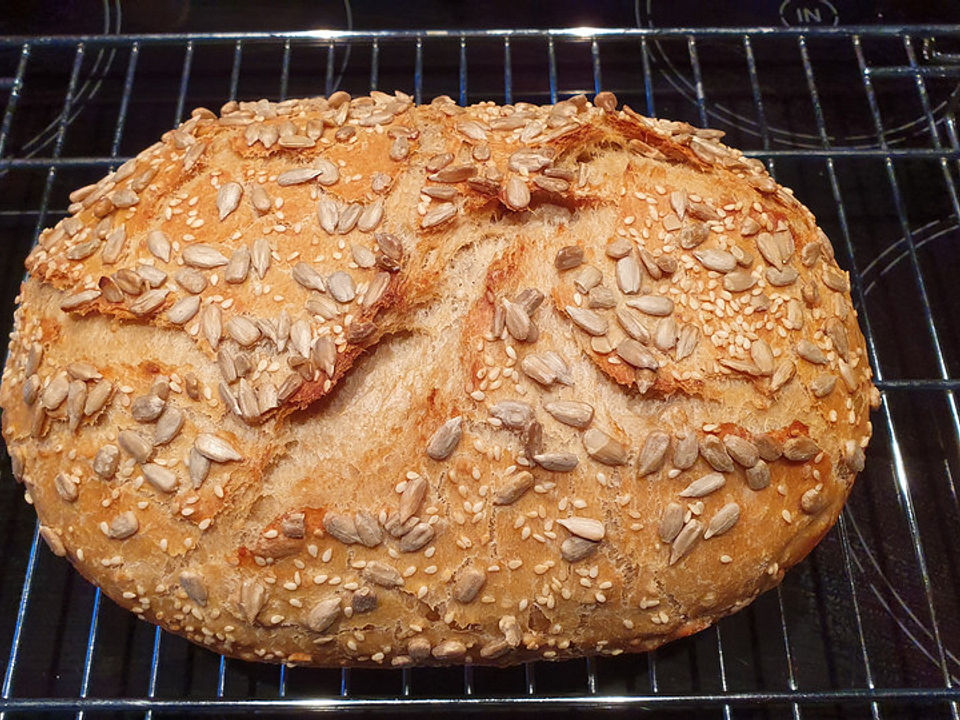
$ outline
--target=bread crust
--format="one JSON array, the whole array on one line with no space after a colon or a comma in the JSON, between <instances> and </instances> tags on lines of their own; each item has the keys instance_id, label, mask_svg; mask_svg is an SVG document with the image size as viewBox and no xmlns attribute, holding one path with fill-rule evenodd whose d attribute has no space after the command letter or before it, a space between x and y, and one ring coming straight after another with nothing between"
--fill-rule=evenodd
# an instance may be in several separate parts
<instances>
[{"instance_id":1,"label":"bread crust","mask_svg":"<svg viewBox=\"0 0 960 720\"><path fill-rule=\"evenodd\" d=\"M219 115L204 109L98 183L71 193L71 216L44 232L29 256L0 390L2 426L15 473L38 512L43 540L120 606L217 652L245 659L323 666L506 665L532 660L644 651L703 629L777 584L832 527L862 465L877 397L845 274L811 214L757 162L719 143L722 133L640 116L607 94L545 106L457 106L447 97L417 108L402 92L355 99L339 92L328 99L226 104Z\"/></svg>"}]
</instances>

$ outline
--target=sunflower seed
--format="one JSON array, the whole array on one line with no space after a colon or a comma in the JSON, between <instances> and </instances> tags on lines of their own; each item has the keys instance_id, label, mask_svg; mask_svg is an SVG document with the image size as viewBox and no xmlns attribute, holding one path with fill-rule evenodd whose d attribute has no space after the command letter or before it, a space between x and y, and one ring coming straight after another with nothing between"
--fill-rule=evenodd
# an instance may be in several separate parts
<instances>
[{"instance_id":1,"label":"sunflower seed","mask_svg":"<svg viewBox=\"0 0 960 720\"><path fill-rule=\"evenodd\" d=\"M278 185L282 186L289 186L308 182L318 177L324 171L319 167L307 167L288 170L281 173L277 178Z\"/></svg>"},{"instance_id":2,"label":"sunflower seed","mask_svg":"<svg viewBox=\"0 0 960 720\"><path fill-rule=\"evenodd\" d=\"M208 342L212 349L217 350L222 334L222 314L220 306L216 304L210 304L205 307L201 313L200 322L200 328L204 337Z\"/></svg>"},{"instance_id":3,"label":"sunflower seed","mask_svg":"<svg viewBox=\"0 0 960 720\"><path fill-rule=\"evenodd\" d=\"M70 380L65 372L60 372L49 382L40 395L41 405L47 410L55 410L65 401L69 392Z\"/></svg>"},{"instance_id":4,"label":"sunflower seed","mask_svg":"<svg viewBox=\"0 0 960 720\"><path fill-rule=\"evenodd\" d=\"M227 334L242 347L248 347L261 338L261 332L255 323L242 316L233 316L226 321L225 328Z\"/></svg>"},{"instance_id":5,"label":"sunflower seed","mask_svg":"<svg viewBox=\"0 0 960 720\"><path fill-rule=\"evenodd\" d=\"M251 204L257 213L262 214L270 210L272 203L264 187L260 184L256 182L250 182L248 187Z\"/></svg>"},{"instance_id":6,"label":"sunflower seed","mask_svg":"<svg viewBox=\"0 0 960 720\"><path fill-rule=\"evenodd\" d=\"M654 337L654 344L660 350L665 352L674 347L677 341L677 325L675 320L671 317L665 317L658 322Z\"/></svg>"},{"instance_id":7,"label":"sunflower seed","mask_svg":"<svg viewBox=\"0 0 960 720\"><path fill-rule=\"evenodd\" d=\"M603 309L607 310L617 305L617 299L609 289L602 286L599 286L592 289L587 297L587 307L596 310Z\"/></svg>"},{"instance_id":8,"label":"sunflower seed","mask_svg":"<svg viewBox=\"0 0 960 720\"><path fill-rule=\"evenodd\" d=\"M759 374L766 376L772 375L774 370L774 359L771 348L765 340L759 338L751 343L750 351L752 360Z\"/></svg>"},{"instance_id":9,"label":"sunflower seed","mask_svg":"<svg viewBox=\"0 0 960 720\"><path fill-rule=\"evenodd\" d=\"M796 367L792 360L785 360L778 365L773 374L770 385L771 391L775 392L791 380L795 373Z\"/></svg>"},{"instance_id":10,"label":"sunflower seed","mask_svg":"<svg viewBox=\"0 0 960 720\"><path fill-rule=\"evenodd\" d=\"M68 259L76 261L84 260L92 255L100 246L100 241L94 237L94 239L83 242L73 246L66 251L65 255Z\"/></svg>"},{"instance_id":11,"label":"sunflower seed","mask_svg":"<svg viewBox=\"0 0 960 720\"><path fill-rule=\"evenodd\" d=\"M556 371L543 355L535 354L531 354L524 357L521 361L521 370L530 378L543 385L548 386L558 380Z\"/></svg>"},{"instance_id":12,"label":"sunflower seed","mask_svg":"<svg viewBox=\"0 0 960 720\"><path fill-rule=\"evenodd\" d=\"M292 276L295 281L303 287L310 290L316 290L323 293L326 289L326 285L320 273L307 263L300 261L292 268Z\"/></svg>"},{"instance_id":13,"label":"sunflower seed","mask_svg":"<svg viewBox=\"0 0 960 720\"><path fill-rule=\"evenodd\" d=\"M756 277L748 270L737 270L724 275L723 284L724 289L730 292L743 292L753 287L757 281Z\"/></svg>"},{"instance_id":14,"label":"sunflower seed","mask_svg":"<svg viewBox=\"0 0 960 720\"><path fill-rule=\"evenodd\" d=\"M669 434L659 431L652 431L647 437L637 460L637 475L642 477L658 471L662 466L670 444Z\"/></svg>"},{"instance_id":15,"label":"sunflower seed","mask_svg":"<svg viewBox=\"0 0 960 720\"><path fill-rule=\"evenodd\" d=\"M333 537L343 543L348 545L352 544L359 543L360 539L355 526L354 520L347 515L333 512L328 512L324 515L322 523L326 531Z\"/></svg>"},{"instance_id":16,"label":"sunflower seed","mask_svg":"<svg viewBox=\"0 0 960 720\"><path fill-rule=\"evenodd\" d=\"M399 521L401 524L405 523L417 513L425 497L427 489L427 483L425 479L419 476L408 481L399 501Z\"/></svg>"},{"instance_id":17,"label":"sunflower seed","mask_svg":"<svg viewBox=\"0 0 960 720\"><path fill-rule=\"evenodd\" d=\"M723 439L723 444L730 456L739 464L746 468L753 467L759 459L759 453L757 447L751 442L741 437L731 434L726 434Z\"/></svg>"},{"instance_id":18,"label":"sunflower seed","mask_svg":"<svg viewBox=\"0 0 960 720\"><path fill-rule=\"evenodd\" d=\"M61 302L59 306L61 310L66 311L72 310L95 300L101 296L100 290L87 290L66 296Z\"/></svg>"},{"instance_id":19,"label":"sunflower seed","mask_svg":"<svg viewBox=\"0 0 960 720\"><path fill-rule=\"evenodd\" d=\"M63 473L58 473L55 478L54 483L57 492L61 499L67 502L74 502L78 496L78 492L77 483Z\"/></svg>"},{"instance_id":20,"label":"sunflower seed","mask_svg":"<svg viewBox=\"0 0 960 720\"><path fill-rule=\"evenodd\" d=\"M357 345L363 344L373 337L376 331L376 327L374 323L370 322L355 322L347 328L345 335L347 342Z\"/></svg>"},{"instance_id":21,"label":"sunflower seed","mask_svg":"<svg viewBox=\"0 0 960 720\"><path fill-rule=\"evenodd\" d=\"M506 428L516 430L524 429L533 419L534 414L531 406L525 402L505 400L498 403L490 407L489 411L492 416L498 418Z\"/></svg>"},{"instance_id":22,"label":"sunflower seed","mask_svg":"<svg viewBox=\"0 0 960 720\"><path fill-rule=\"evenodd\" d=\"M802 358L813 364L827 364L827 358L820 348L810 340L804 339L798 343L796 350L797 354Z\"/></svg>"},{"instance_id":23,"label":"sunflower seed","mask_svg":"<svg viewBox=\"0 0 960 720\"><path fill-rule=\"evenodd\" d=\"M431 654L436 660L455 662L460 660L465 656L467 648L462 642L455 640L444 640L431 650Z\"/></svg>"},{"instance_id":24,"label":"sunflower seed","mask_svg":"<svg viewBox=\"0 0 960 720\"><path fill-rule=\"evenodd\" d=\"M672 543L680 532L684 524L684 511L682 505L671 501L665 508L661 517L658 529L658 533L662 542L667 543Z\"/></svg>"},{"instance_id":25,"label":"sunflower seed","mask_svg":"<svg viewBox=\"0 0 960 720\"><path fill-rule=\"evenodd\" d=\"M455 217L457 213L457 207L452 203L440 203L433 206L424 216L422 220L422 227L426 229L439 225Z\"/></svg>"},{"instance_id":26,"label":"sunflower seed","mask_svg":"<svg viewBox=\"0 0 960 720\"><path fill-rule=\"evenodd\" d=\"M755 491L761 490L769 486L771 481L771 476L768 464L763 460L759 460L754 466L747 469L745 473L747 483L750 488Z\"/></svg>"},{"instance_id":27,"label":"sunflower seed","mask_svg":"<svg viewBox=\"0 0 960 720\"><path fill-rule=\"evenodd\" d=\"M579 517L575 516L569 518L557 519L556 524L561 525L574 535L592 541L597 542L603 539L605 535L605 529L603 523L593 518Z\"/></svg>"},{"instance_id":28,"label":"sunflower seed","mask_svg":"<svg viewBox=\"0 0 960 720\"><path fill-rule=\"evenodd\" d=\"M99 449L92 462L92 468L95 473L102 478L111 478L116 474L119 464L119 459L120 455L119 450L115 445L109 444Z\"/></svg>"},{"instance_id":29,"label":"sunflower seed","mask_svg":"<svg viewBox=\"0 0 960 720\"><path fill-rule=\"evenodd\" d=\"M576 563L592 555L596 550L600 543L574 535L567 538L561 543L561 555L564 560L570 563Z\"/></svg>"},{"instance_id":30,"label":"sunflower seed","mask_svg":"<svg viewBox=\"0 0 960 720\"><path fill-rule=\"evenodd\" d=\"M193 267L206 269L218 267L228 264L228 259L218 250L212 246L204 244L187 245L183 250L182 255L184 263Z\"/></svg>"},{"instance_id":31,"label":"sunflower seed","mask_svg":"<svg viewBox=\"0 0 960 720\"><path fill-rule=\"evenodd\" d=\"M857 442L851 439L846 441L842 450L842 457L843 461L853 473L857 473L862 472L865 466L865 455L863 450Z\"/></svg>"},{"instance_id":32,"label":"sunflower seed","mask_svg":"<svg viewBox=\"0 0 960 720\"><path fill-rule=\"evenodd\" d=\"M266 591L263 585L255 580L248 579L243 581L240 589L239 600L239 604L244 617L248 623L252 624L263 607L266 600ZM339 608L339 599L337 603Z\"/></svg>"},{"instance_id":33,"label":"sunflower seed","mask_svg":"<svg viewBox=\"0 0 960 720\"><path fill-rule=\"evenodd\" d=\"M732 254L724 250L711 248L711 249L698 250L693 253L696 258L706 269L722 273L732 272L736 267L736 260Z\"/></svg>"},{"instance_id":34,"label":"sunflower seed","mask_svg":"<svg viewBox=\"0 0 960 720\"><path fill-rule=\"evenodd\" d=\"M535 480L532 474L527 471L521 471L512 475L493 492L492 501L494 505L509 505L515 502L534 486Z\"/></svg>"},{"instance_id":35,"label":"sunflower seed","mask_svg":"<svg viewBox=\"0 0 960 720\"><path fill-rule=\"evenodd\" d=\"M708 239L710 235L710 231L707 225L703 223L692 223L684 226L679 233L679 242L682 249L689 250L699 246Z\"/></svg>"},{"instance_id":36,"label":"sunflower seed","mask_svg":"<svg viewBox=\"0 0 960 720\"><path fill-rule=\"evenodd\" d=\"M391 145L388 152L390 158L395 161L400 161L404 159L409 155L410 149L410 143L404 136L399 136L394 139Z\"/></svg>"},{"instance_id":37,"label":"sunflower seed","mask_svg":"<svg viewBox=\"0 0 960 720\"><path fill-rule=\"evenodd\" d=\"M200 296L189 296L181 299L175 303L167 310L166 317L172 323L178 325L183 325L193 318L199 310L200 304Z\"/></svg>"},{"instance_id":38,"label":"sunflower seed","mask_svg":"<svg viewBox=\"0 0 960 720\"><path fill-rule=\"evenodd\" d=\"M436 533L433 526L424 522L418 522L410 531L403 535L400 542L400 550L403 552L416 552L434 539Z\"/></svg>"},{"instance_id":39,"label":"sunflower seed","mask_svg":"<svg viewBox=\"0 0 960 720\"><path fill-rule=\"evenodd\" d=\"M744 237L752 236L758 232L761 226L751 217L747 216L742 223L740 229L740 234Z\"/></svg>"},{"instance_id":40,"label":"sunflower seed","mask_svg":"<svg viewBox=\"0 0 960 720\"><path fill-rule=\"evenodd\" d=\"M453 596L458 602L466 604L472 602L485 584L486 576L485 572L476 568L466 568L461 572L454 585Z\"/></svg>"},{"instance_id":41,"label":"sunflower seed","mask_svg":"<svg viewBox=\"0 0 960 720\"><path fill-rule=\"evenodd\" d=\"M367 511L358 511L354 517L354 522L356 530L360 543L367 547L375 547L381 543L383 539L383 532L378 522L377 518ZM394 584L402 584L402 580L400 582ZM397 576L399 580L399 574Z\"/></svg>"},{"instance_id":42,"label":"sunflower seed","mask_svg":"<svg viewBox=\"0 0 960 720\"><path fill-rule=\"evenodd\" d=\"M603 317L593 311L575 306L568 305L564 308L571 320L579 327L590 335L598 336L607 334L609 326L608 321Z\"/></svg>"},{"instance_id":43,"label":"sunflower seed","mask_svg":"<svg viewBox=\"0 0 960 720\"><path fill-rule=\"evenodd\" d=\"M188 457L188 466L189 474L192 485L195 489L200 487L206 478L209 472L211 464L211 460L202 454L194 447L190 451Z\"/></svg>"},{"instance_id":44,"label":"sunflower seed","mask_svg":"<svg viewBox=\"0 0 960 720\"><path fill-rule=\"evenodd\" d=\"M200 575L186 570L179 575L179 582L182 588L193 602L202 607L207 604L208 593L205 585Z\"/></svg>"},{"instance_id":45,"label":"sunflower seed","mask_svg":"<svg viewBox=\"0 0 960 720\"><path fill-rule=\"evenodd\" d=\"M219 214L219 219L221 222L234 211L238 207L243 190L242 186L236 182L228 182L219 187L217 198L217 206Z\"/></svg>"},{"instance_id":46,"label":"sunflower seed","mask_svg":"<svg viewBox=\"0 0 960 720\"><path fill-rule=\"evenodd\" d=\"M336 227L336 234L346 234L353 230L357 223L363 211L363 206L359 203L353 203L344 208L340 215Z\"/></svg>"},{"instance_id":47,"label":"sunflower seed","mask_svg":"<svg viewBox=\"0 0 960 720\"><path fill-rule=\"evenodd\" d=\"M237 404L239 408L241 417L248 423L256 421L259 417L259 403L255 393L247 379L241 378L237 390Z\"/></svg>"},{"instance_id":48,"label":"sunflower seed","mask_svg":"<svg viewBox=\"0 0 960 720\"><path fill-rule=\"evenodd\" d=\"M724 534L734 526L740 517L740 506L735 502L729 502L716 512L711 519L703 536L705 540Z\"/></svg>"},{"instance_id":49,"label":"sunflower seed","mask_svg":"<svg viewBox=\"0 0 960 720\"><path fill-rule=\"evenodd\" d=\"M684 557L690 552L700 539L703 528L702 523L696 519L691 519L682 528L675 539L672 544L669 564L673 565Z\"/></svg>"},{"instance_id":50,"label":"sunflower seed","mask_svg":"<svg viewBox=\"0 0 960 720\"><path fill-rule=\"evenodd\" d=\"M719 473L709 473L689 483L685 489L679 493L680 497L691 498L697 498L704 497L716 491L725 485L725 477Z\"/></svg>"},{"instance_id":51,"label":"sunflower seed","mask_svg":"<svg viewBox=\"0 0 960 720\"><path fill-rule=\"evenodd\" d=\"M153 463L147 463L141 466L144 476L156 489L167 493L172 492L176 489L178 482L176 475L169 469Z\"/></svg>"},{"instance_id":52,"label":"sunflower seed","mask_svg":"<svg viewBox=\"0 0 960 720\"><path fill-rule=\"evenodd\" d=\"M757 447L760 458L769 462L777 461L782 455L782 447L781 443L768 433L766 433L755 436L754 441Z\"/></svg>"},{"instance_id":53,"label":"sunflower seed","mask_svg":"<svg viewBox=\"0 0 960 720\"><path fill-rule=\"evenodd\" d=\"M515 300L515 304L521 308L525 314L531 317L541 304L544 298L544 294L535 288L526 288L518 294Z\"/></svg>"},{"instance_id":54,"label":"sunflower seed","mask_svg":"<svg viewBox=\"0 0 960 720\"><path fill-rule=\"evenodd\" d=\"M564 424L583 429L591 422L594 413L594 409L589 403L574 401L559 401L546 404L543 409L558 421Z\"/></svg>"},{"instance_id":55,"label":"sunflower seed","mask_svg":"<svg viewBox=\"0 0 960 720\"><path fill-rule=\"evenodd\" d=\"M687 431L677 436L674 448L673 464L677 469L684 470L690 468L697 459L699 451L699 445L696 434L691 431Z\"/></svg>"},{"instance_id":56,"label":"sunflower seed","mask_svg":"<svg viewBox=\"0 0 960 720\"><path fill-rule=\"evenodd\" d=\"M341 601L339 597L335 596L330 596L325 598L317 603L309 612L306 619L306 626L311 630L315 632L322 633L328 630L341 615Z\"/></svg>"},{"instance_id":57,"label":"sunflower seed","mask_svg":"<svg viewBox=\"0 0 960 720\"><path fill-rule=\"evenodd\" d=\"M107 533L108 537L115 539L125 539L135 534L139 528L139 523L135 514L131 511L127 511L118 515L110 522Z\"/></svg>"},{"instance_id":58,"label":"sunflower seed","mask_svg":"<svg viewBox=\"0 0 960 720\"><path fill-rule=\"evenodd\" d=\"M179 433L184 423L185 417L182 411L171 404L168 404L158 419L154 431L154 445L160 445L167 444L175 438Z\"/></svg>"},{"instance_id":59,"label":"sunflower seed","mask_svg":"<svg viewBox=\"0 0 960 720\"><path fill-rule=\"evenodd\" d=\"M822 398L830 394L835 388L837 381L837 376L829 373L823 373L814 378L811 382L810 386L813 393L817 398Z\"/></svg>"},{"instance_id":60,"label":"sunflower seed","mask_svg":"<svg viewBox=\"0 0 960 720\"><path fill-rule=\"evenodd\" d=\"M153 447L152 443L139 433L131 430L122 430L118 436L119 446L139 463L144 463L149 459L153 452Z\"/></svg>"},{"instance_id":61,"label":"sunflower seed","mask_svg":"<svg viewBox=\"0 0 960 720\"><path fill-rule=\"evenodd\" d=\"M756 244L761 255L769 264L775 268L779 268L784 264L785 260L782 256L780 246L772 235L766 232L761 232L756 239Z\"/></svg>"},{"instance_id":62,"label":"sunflower seed","mask_svg":"<svg viewBox=\"0 0 960 720\"><path fill-rule=\"evenodd\" d=\"M23 399L26 405L31 405L36 401L40 387L40 380L38 375L34 373L25 380L23 387Z\"/></svg>"},{"instance_id":63,"label":"sunflower seed","mask_svg":"<svg viewBox=\"0 0 960 720\"><path fill-rule=\"evenodd\" d=\"M555 452L553 453L543 453L534 455L533 459L538 465L546 470L554 472L567 472L573 470L577 466L579 461L577 456L573 453Z\"/></svg>"},{"instance_id":64,"label":"sunflower seed","mask_svg":"<svg viewBox=\"0 0 960 720\"><path fill-rule=\"evenodd\" d=\"M196 437L195 446L198 452L213 461L221 463L231 461L241 461L243 458L232 446L224 440L216 436L209 434L201 434Z\"/></svg>"},{"instance_id":65,"label":"sunflower seed","mask_svg":"<svg viewBox=\"0 0 960 720\"><path fill-rule=\"evenodd\" d=\"M565 246L560 249L556 255L554 263L556 268L561 271L571 269L582 264L584 256L584 252L582 248L578 246Z\"/></svg>"},{"instance_id":66,"label":"sunflower seed","mask_svg":"<svg viewBox=\"0 0 960 720\"><path fill-rule=\"evenodd\" d=\"M792 298L787 302L787 309L785 326L791 329L798 330L802 328L804 323L804 316L801 304L796 299Z\"/></svg>"},{"instance_id":67,"label":"sunflower seed","mask_svg":"<svg viewBox=\"0 0 960 720\"><path fill-rule=\"evenodd\" d=\"M859 383L856 375L850 365L842 360L838 361L840 376L849 393L853 393L857 390Z\"/></svg>"},{"instance_id":68,"label":"sunflower seed","mask_svg":"<svg viewBox=\"0 0 960 720\"><path fill-rule=\"evenodd\" d=\"M849 338L844 324L836 318L829 318L825 324L825 332L831 340L834 348L838 354L845 361L849 361Z\"/></svg>"},{"instance_id":69,"label":"sunflower seed","mask_svg":"<svg viewBox=\"0 0 960 720\"><path fill-rule=\"evenodd\" d=\"M692 324L685 324L679 329L676 351L676 360L679 361L691 355L696 349L700 339L700 331L698 327Z\"/></svg>"},{"instance_id":70,"label":"sunflower seed","mask_svg":"<svg viewBox=\"0 0 960 720\"><path fill-rule=\"evenodd\" d=\"M224 278L226 282L234 284L243 283L247 278L251 260L250 250L242 246L233 252L224 274Z\"/></svg>"},{"instance_id":71,"label":"sunflower seed","mask_svg":"<svg viewBox=\"0 0 960 720\"><path fill-rule=\"evenodd\" d=\"M357 228L362 232L372 232L381 222L383 215L383 204L381 200L378 200L372 204L365 207L362 212L357 222Z\"/></svg>"},{"instance_id":72,"label":"sunflower seed","mask_svg":"<svg viewBox=\"0 0 960 720\"><path fill-rule=\"evenodd\" d=\"M203 274L196 270L188 268L179 270L175 275L174 278L179 285L185 290L193 294L199 294L207 287L207 281Z\"/></svg>"},{"instance_id":73,"label":"sunflower seed","mask_svg":"<svg viewBox=\"0 0 960 720\"><path fill-rule=\"evenodd\" d=\"M526 183L521 177L514 175L509 178L506 184L504 198L507 206L514 210L521 210L529 205L531 197L529 189Z\"/></svg>"},{"instance_id":74,"label":"sunflower seed","mask_svg":"<svg viewBox=\"0 0 960 720\"><path fill-rule=\"evenodd\" d=\"M637 341L629 338L625 338L617 345L616 350L617 355L626 362L634 367L655 370L659 369L659 363L656 357L643 345Z\"/></svg>"},{"instance_id":75,"label":"sunflower seed","mask_svg":"<svg viewBox=\"0 0 960 720\"><path fill-rule=\"evenodd\" d=\"M656 316L666 316L672 314L674 307L674 302L667 297L655 295L644 295L626 301L627 305L637 309L649 315Z\"/></svg>"},{"instance_id":76,"label":"sunflower seed","mask_svg":"<svg viewBox=\"0 0 960 720\"><path fill-rule=\"evenodd\" d=\"M734 465L724 446L718 437L711 435L707 435L700 443L700 453L708 463L716 470L722 472L732 472L734 469Z\"/></svg>"},{"instance_id":77,"label":"sunflower seed","mask_svg":"<svg viewBox=\"0 0 960 720\"><path fill-rule=\"evenodd\" d=\"M139 264L136 270L137 274L144 279L151 288L155 288L159 287L165 283L168 277L166 273L152 266L143 264Z\"/></svg>"},{"instance_id":78,"label":"sunflower seed","mask_svg":"<svg viewBox=\"0 0 960 720\"><path fill-rule=\"evenodd\" d=\"M797 462L805 462L814 458L820 452L820 448L816 442L807 436L801 436L786 440L783 445L783 457L789 460Z\"/></svg>"},{"instance_id":79,"label":"sunflower seed","mask_svg":"<svg viewBox=\"0 0 960 720\"><path fill-rule=\"evenodd\" d=\"M529 336L531 322L528 314L523 307L504 299L503 304L505 311L505 322L507 330L515 339L523 341Z\"/></svg>"},{"instance_id":80,"label":"sunflower seed","mask_svg":"<svg viewBox=\"0 0 960 720\"><path fill-rule=\"evenodd\" d=\"M616 261L616 278L618 286L623 293L628 294L635 294L640 291L642 284L642 276L639 264L636 257L632 252Z\"/></svg>"},{"instance_id":81,"label":"sunflower seed","mask_svg":"<svg viewBox=\"0 0 960 720\"><path fill-rule=\"evenodd\" d=\"M139 198L137 194L128 188L123 188L113 192L109 197L110 200L115 208L123 209L131 207L135 205L139 202Z\"/></svg>"},{"instance_id":82,"label":"sunflower seed","mask_svg":"<svg viewBox=\"0 0 960 720\"><path fill-rule=\"evenodd\" d=\"M453 453L460 441L462 434L462 416L457 416L448 420L437 429L428 441L426 448L427 455L434 460L441 461L446 459Z\"/></svg>"},{"instance_id":83,"label":"sunflower seed","mask_svg":"<svg viewBox=\"0 0 960 720\"><path fill-rule=\"evenodd\" d=\"M537 175L533 177L533 184L545 192L557 194L563 193L569 190L570 184L566 179L551 177L543 175Z\"/></svg>"},{"instance_id":84,"label":"sunflower seed","mask_svg":"<svg viewBox=\"0 0 960 720\"><path fill-rule=\"evenodd\" d=\"M619 237L610 242L606 247L605 251L608 257L619 260L629 254L633 246L631 242L625 238Z\"/></svg>"},{"instance_id":85,"label":"sunflower seed","mask_svg":"<svg viewBox=\"0 0 960 720\"><path fill-rule=\"evenodd\" d=\"M789 266L781 268L767 268L765 274L766 280L770 285L778 287L788 286L795 282L798 277L798 272L793 268Z\"/></svg>"},{"instance_id":86,"label":"sunflower seed","mask_svg":"<svg viewBox=\"0 0 960 720\"><path fill-rule=\"evenodd\" d=\"M327 281L327 288L329 292L338 302L347 303L351 302L356 296L356 288L352 277L347 273L343 271L337 271L330 275Z\"/></svg>"},{"instance_id":87,"label":"sunflower seed","mask_svg":"<svg viewBox=\"0 0 960 720\"><path fill-rule=\"evenodd\" d=\"M590 428L583 434L582 441L586 452L596 461L613 466L627 464L627 447L607 434L595 428Z\"/></svg>"},{"instance_id":88,"label":"sunflower seed","mask_svg":"<svg viewBox=\"0 0 960 720\"><path fill-rule=\"evenodd\" d=\"M88 393L84 405L84 416L90 416L99 411L103 408L112 390L112 384L108 381L102 380L93 386Z\"/></svg>"},{"instance_id":89,"label":"sunflower seed","mask_svg":"<svg viewBox=\"0 0 960 720\"><path fill-rule=\"evenodd\" d=\"M602 272L593 266L586 266L574 281L574 285L581 294L586 294L595 287L602 281Z\"/></svg>"},{"instance_id":90,"label":"sunflower seed","mask_svg":"<svg viewBox=\"0 0 960 720\"><path fill-rule=\"evenodd\" d=\"M133 418L139 422L145 423L154 421L159 417L165 406L165 401L161 398L154 395L144 395L134 399L130 407Z\"/></svg>"},{"instance_id":91,"label":"sunflower seed","mask_svg":"<svg viewBox=\"0 0 960 720\"><path fill-rule=\"evenodd\" d=\"M639 315L632 310L624 307L619 307L616 311L616 316L619 324L624 331L632 338L637 341L644 343L649 343L651 338L649 332L643 324Z\"/></svg>"},{"instance_id":92,"label":"sunflower seed","mask_svg":"<svg viewBox=\"0 0 960 720\"><path fill-rule=\"evenodd\" d=\"M847 293L851 290L848 276L843 272L827 268L822 275L822 280L827 287L839 293Z\"/></svg>"}]
</instances>

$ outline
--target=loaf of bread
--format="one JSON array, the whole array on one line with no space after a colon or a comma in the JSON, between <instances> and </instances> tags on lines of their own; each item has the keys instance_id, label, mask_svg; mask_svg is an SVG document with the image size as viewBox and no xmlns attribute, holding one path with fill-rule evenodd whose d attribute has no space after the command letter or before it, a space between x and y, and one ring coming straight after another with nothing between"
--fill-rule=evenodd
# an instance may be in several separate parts
<instances>
[{"instance_id":1,"label":"loaf of bread","mask_svg":"<svg viewBox=\"0 0 960 720\"><path fill-rule=\"evenodd\" d=\"M132 613L218 652L244 659L324 666L403 666L452 663L496 664L642 651L701 630L776 585L833 525L863 463L877 397L845 274L813 216L755 160L718 142L723 133L640 116L607 92L545 106L480 104L465 108L444 97L418 107L402 92L353 98L339 91L328 98L228 103L218 116L206 108L97 183L71 193L70 216L44 232L29 256L2 382L3 436L49 548Z\"/></svg>"}]
</instances>

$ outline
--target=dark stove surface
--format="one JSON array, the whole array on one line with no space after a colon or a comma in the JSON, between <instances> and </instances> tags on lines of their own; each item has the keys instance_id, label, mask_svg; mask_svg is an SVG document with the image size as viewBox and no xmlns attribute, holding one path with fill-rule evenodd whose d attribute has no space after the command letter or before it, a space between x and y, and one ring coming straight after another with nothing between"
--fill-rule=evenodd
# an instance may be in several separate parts
<instances>
[{"instance_id":1,"label":"dark stove surface","mask_svg":"<svg viewBox=\"0 0 960 720\"><path fill-rule=\"evenodd\" d=\"M121 2L117 0L38 0L30 3L9 3L0 19L0 34L46 34L178 32L286 31L322 28L343 29L489 28L594 27L693 27L790 26L948 23L960 21L960 4L952 0L746 0L707 2L700 0L598 0L588 3L577 0L551 0L547 11L540 2L452 2L448 0L412 0L399 6L395 0L328 0L324 2L264 2L260 0L150 0L146 2Z\"/></svg>"},{"instance_id":2,"label":"dark stove surface","mask_svg":"<svg viewBox=\"0 0 960 720\"><path fill-rule=\"evenodd\" d=\"M69 567L42 548L28 565L36 518L3 461L0 468L0 658L16 661L1 694L19 699L92 696L121 702L151 694L165 701L262 698L364 697L471 700L519 698L558 698L599 693L578 709L591 714L606 696L632 697L635 709L667 707L663 696L698 697L697 717L778 718L792 712L797 718L954 718L958 709L944 702L918 706L920 694L960 686L960 492L960 416L952 389L960 384L960 322L955 285L960 269L958 146L950 108L960 74L941 53L956 50L957 31L927 45L923 36L863 36L860 46L847 37L693 37L549 38L543 35L512 39L509 57L500 38L426 39L419 57L411 38L382 42L374 55L369 41L331 45L295 41L286 53L281 42L217 44L198 39L188 57L182 39L140 47L132 85L124 85L133 46L89 44L79 67L76 96L68 117L61 112L77 48L71 43L33 48L0 163L0 334L7 332L24 259L38 229L62 218L69 190L97 179L114 160L140 151L195 106L219 107L228 97L276 99L329 92L334 86L364 94L375 77L381 89L399 88L428 99L443 92L459 99L546 102L603 87L642 112L722 128L730 144L761 157L815 214L863 291L854 294L885 394L867 461L839 526L782 584L715 628L646 655L507 670L320 671L229 662L145 625L100 596ZM649 0L587 3L560 0L544 4L451 3L442 0L296 3L38 0L2 10L0 33L109 33L426 28L819 25L958 22L960 2L906 2ZM22 50L0 40L0 112L7 106ZM898 694L899 701L872 704L871 687ZM123 98L129 100L125 126L115 134ZM910 70L911 60L923 68L922 83ZM33 593L21 607L24 577ZM13 653L15 631L23 642Z\"/></svg>"}]
</instances>

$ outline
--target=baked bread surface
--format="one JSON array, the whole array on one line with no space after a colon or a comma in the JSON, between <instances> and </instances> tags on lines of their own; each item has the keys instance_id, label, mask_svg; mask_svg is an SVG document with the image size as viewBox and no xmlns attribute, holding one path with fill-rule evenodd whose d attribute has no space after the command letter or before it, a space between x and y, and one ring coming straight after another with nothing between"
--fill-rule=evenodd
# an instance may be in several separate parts
<instances>
[{"instance_id":1,"label":"baked bread surface","mask_svg":"<svg viewBox=\"0 0 960 720\"><path fill-rule=\"evenodd\" d=\"M606 93L543 107L484 103L463 109L446 97L418 107L404 93L226 104L218 116L204 109L99 182L71 193L70 216L44 232L28 258L0 393L6 445L47 544L124 608L215 651L246 659L327 666L497 663L641 651L698 631L776 585L833 525L863 463L876 393L845 274L810 212L755 161L719 143L722 133L640 116Z\"/></svg>"}]
</instances>

